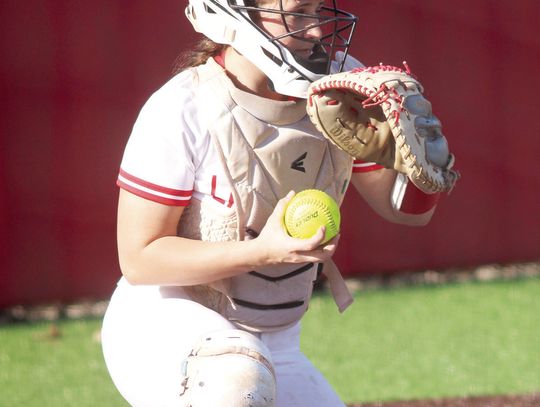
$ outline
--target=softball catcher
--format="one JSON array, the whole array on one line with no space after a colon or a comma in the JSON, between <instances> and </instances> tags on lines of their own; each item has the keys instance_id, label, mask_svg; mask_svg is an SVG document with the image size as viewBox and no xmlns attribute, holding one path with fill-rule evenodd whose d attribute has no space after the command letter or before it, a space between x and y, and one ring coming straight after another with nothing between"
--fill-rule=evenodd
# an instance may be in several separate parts
<instances>
[{"instance_id":1,"label":"softball catcher","mask_svg":"<svg viewBox=\"0 0 540 407\"><path fill-rule=\"evenodd\" d=\"M387 68L387 76L379 77L380 68L366 68L348 54L357 18L337 8L337 0L188 0L185 13L195 30L206 37L185 59L183 69L150 97L138 116L123 157L117 183L120 188L118 215L118 248L122 276L113 295L103 323L102 338L104 356L113 381L124 398L134 407L269 406L287 407L344 406L338 395L299 349L300 321L308 306L315 280L323 272L328 278L338 309L343 312L353 300L332 260L340 236L323 245L324 228L310 239L295 239L287 235L282 224L284 208L295 192L313 187L329 193L340 205L351 182L377 214L392 222L419 226L431 220L439 194L452 188L458 176L452 168L454 159L427 102L421 95L421 87L408 71ZM352 74L359 86L350 86Z\"/></svg>"}]
</instances>

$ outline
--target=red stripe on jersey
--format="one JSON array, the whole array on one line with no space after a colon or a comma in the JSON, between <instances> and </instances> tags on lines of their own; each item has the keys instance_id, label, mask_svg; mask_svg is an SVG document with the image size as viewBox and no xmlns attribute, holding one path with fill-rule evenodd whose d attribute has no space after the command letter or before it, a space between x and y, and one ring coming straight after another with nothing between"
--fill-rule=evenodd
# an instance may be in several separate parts
<instances>
[{"instance_id":1,"label":"red stripe on jersey","mask_svg":"<svg viewBox=\"0 0 540 407\"><path fill-rule=\"evenodd\" d=\"M155 184L149 182L141 179L130 174L121 169L120 170L119 174L126 179L141 186L152 190L158 192L178 197L191 197L193 190L181 190L173 189L165 187Z\"/></svg>"},{"instance_id":2,"label":"red stripe on jersey","mask_svg":"<svg viewBox=\"0 0 540 407\"><path fill-rule=\"evenodd\" d=\"M149 193L145 191L140 190L130 185L125 183L120 180L117 180L116 184L121 188L135 195L151 201L170 206L188 206L190 202L190 199L183 200L179 200L171 199Z\"/></svg>"},{"instance_id":3,"label":"red stripe on jersey","mask_svg":"<svg viewBox=\"0 0 540 407\"><path fill-rule=\"evenodd\" d=\"M232 193L230 195L227 204L225 200L215 195L217 186L217 176L214 175L212 178L211 185L211 194L214 199L220 203L230 208L233 205L234 201Z\"/></svg>"},{"instance_id":4,"label":"red stripe on jersey","mask_svg":"<svg viewBox=\"0 0 540 407\"><path fill-rule=\"evenodd\" d=\"M359 160L355 160L353 164L353 167L352 172L354 173L358 173L369 172L379 170L384 168L383 166L378 164L372 163L367 163L363 161Z\"/></svg>"}]
</instances>

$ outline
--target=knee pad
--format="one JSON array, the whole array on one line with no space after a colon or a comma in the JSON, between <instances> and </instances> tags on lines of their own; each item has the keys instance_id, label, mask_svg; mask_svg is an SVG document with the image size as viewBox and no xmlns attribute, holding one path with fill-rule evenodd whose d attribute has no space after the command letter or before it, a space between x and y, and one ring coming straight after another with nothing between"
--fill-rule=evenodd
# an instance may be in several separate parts
<instances>
[{"instance_id":1,"label":"knee pad","mask_svg":"<svg viewBox=\"0 0 540 407\"><path fill-rule=\"evenodd\" d=\"M182 369L183 375L181 398L191 407L205 407L209 406L218 407L270 407L274 406L276 390L276 380L269 350L263 342L250 333L241 330L232 329L217 331L204 335L184 362Z\"/></svg>"}]
</instances>

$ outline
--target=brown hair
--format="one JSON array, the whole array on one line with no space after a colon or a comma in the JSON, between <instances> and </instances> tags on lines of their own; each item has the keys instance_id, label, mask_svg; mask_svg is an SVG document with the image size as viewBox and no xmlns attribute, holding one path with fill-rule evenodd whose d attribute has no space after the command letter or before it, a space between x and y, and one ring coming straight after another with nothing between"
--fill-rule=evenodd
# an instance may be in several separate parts
<instances>
[{"instance_id":1,"label":"brown hair","mask_svg":"<svg viewBox=\"0 0 540 407\"><path fill-rule=\"evenodd\" d=\"M173 74L176 74L188 68L198 66L203 64L210 58L220 54L228 45L218 44L205 37L197 42L193 48L182 53L177 57L173 65Z\"/></svg>"},{"instance_id":2,"label":"brown hair","mask_svg":"<svg viewBox=\"0 0 540 407\"><path fill-rule=\"evenodd\" d=\"M228 45L218 44L205 37L204 37L198 41L193 48L180 54L176 59L173 65L173 74L176 74L188 68L198 66L204 64L210 58L220 54L228 47ZM273 1L271 0L246 0L244 5L249 6L261 5Z\"/></svg>"}]
</instances>

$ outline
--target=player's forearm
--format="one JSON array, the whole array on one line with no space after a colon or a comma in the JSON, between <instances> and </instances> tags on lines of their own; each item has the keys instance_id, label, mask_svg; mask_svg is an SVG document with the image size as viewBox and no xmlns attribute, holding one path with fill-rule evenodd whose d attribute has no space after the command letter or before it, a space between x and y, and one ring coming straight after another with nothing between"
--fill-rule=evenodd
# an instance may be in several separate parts
<instances>
[{"instance_id":1,"label":"player's forearm","mask_svg":"<svg viewBox=\"0 0 540 407\"><path fill-rule=\"evenodd\" d=\"M130 283L144 285L189 285L204 284L226 278L252 270L265 262L265 252L256 241L207 242L188 239L172 236L157 239L135 253L120 253L120 261L123 274Z\"/></svg>"},{"instance_id":2,"label":"player's forearm","mask_svg":"<svg viewBox=\"0 0 540 407\"><path fill-rule=\"evenodd\" d=\"M356 189L373 210L379 215L385 219L392 222L396 220L396 214L391 205L391 201L390 196L393 184L395 183L397 173L393 170L387 169L380 169L380 170L364 173L354 173L351 180Z\"/></svg>"},{"instance_id":3,"label":"player's forearm","mask_svg":"<svg viewBox=\"0 0 540 407\"><path fill-rule=\"evenodd\" d=\"M382 217L391 222L411 226L423 226L430 222L436 207L435 204L413 213L399 210L392 204L392 191L396 182L397 172L389 169L384 169L367 173L363 173L353 174L352 183L358 191L372 208L376 212Z\"/></svg>"},{"instance_id":4,"label":"player's forearm","mask_svg":"<svg viewBox=\"0 0 540 407\"><path fill-rule=\"evenodd\" d=\"M337 246L336 238L321 246L326 233L323 227L309 239L295 239L288 235L283 226L283 214L291 194L280 200L257 238L245 241L208 242L183 238L176 235L178 222L182 220L183 208L158 204L121 190L120 195L118 217L118 251L122 272L130 283L145 285L192 285L209 283L253 270L264 266L287 263L303 264L311 262L325 262L332 256Z\"/></svg>"}]
</instances>

